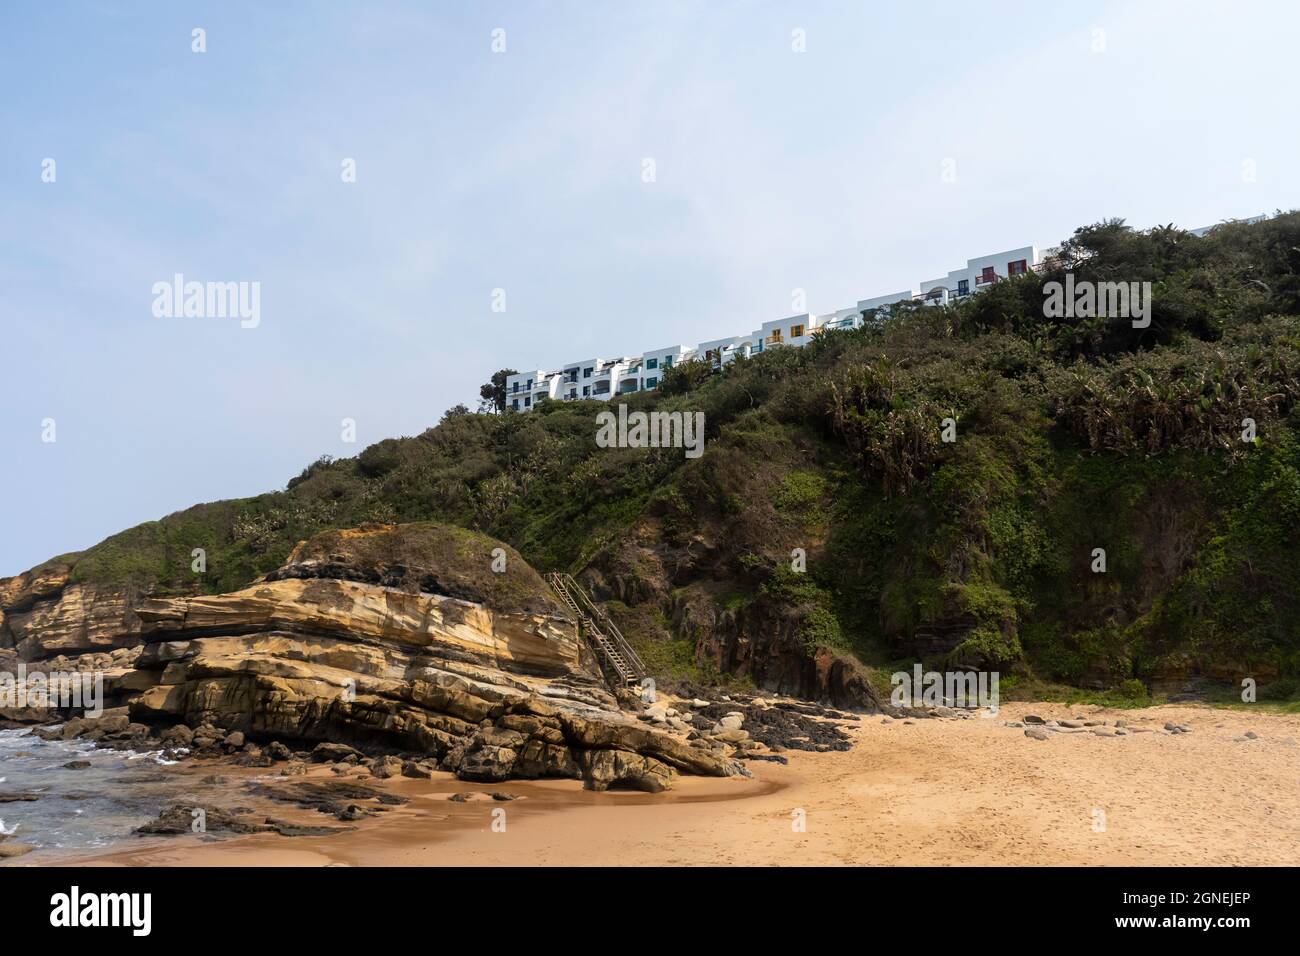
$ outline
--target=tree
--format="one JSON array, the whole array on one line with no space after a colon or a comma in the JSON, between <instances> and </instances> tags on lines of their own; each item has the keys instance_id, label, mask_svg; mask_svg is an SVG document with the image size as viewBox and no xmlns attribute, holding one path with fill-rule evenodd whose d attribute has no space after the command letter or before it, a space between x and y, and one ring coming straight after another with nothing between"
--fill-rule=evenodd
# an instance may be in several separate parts
<instances>
[{"instance_id":1,"label":"tree","mask_svg":"<svg viewBox=\"0 0 1300 956\"><path fill-rule=\"evenodd\" d=\"M470 414L469 408L464 403L458 403L445 411L443 415L440 423L444 423L453 418Z\"/></svg>"},{"instance_id":2,"label":"tree","mask_svg":"<svg viewBox=\"0 0 1300 956\"><path fill-rule=\"evenodd\" d=\"M480 397L479 410L483 412L504 413L506 406L506 378L517 373L514 369L503 369L493 373L489 382L482 385L480 389Z\"/></svg>"}]
</instances>

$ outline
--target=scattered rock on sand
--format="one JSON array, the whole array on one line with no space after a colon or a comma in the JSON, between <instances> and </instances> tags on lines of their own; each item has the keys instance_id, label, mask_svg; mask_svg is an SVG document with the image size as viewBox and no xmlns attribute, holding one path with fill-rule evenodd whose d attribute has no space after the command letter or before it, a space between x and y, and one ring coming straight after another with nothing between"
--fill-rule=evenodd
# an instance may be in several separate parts
<instances>
[{"instance_id":1,"label":"scattered rock on sand","mask_svg":"<svg viewBox=\"0 0 1300 956\"><path fill-rule=\"evenodd\" d=\"M1045 724L1046 722L1043 717L1033 714L1028 714L1024 716L1023 721L1026 724Z\"/></svg>"},{"instance_id":2,"label":"scattered rock on sand","mask_svg":"<svg viewBox=\"0 0 1300 956\"><path fill-rule=\"evenodd\" d=\"M311 751L311 759L315 762L339 762L351 757L354 762L362 757L359 751L345 744L329 742L321 742Z\"/></svg>"},{"instance_id":3,"label":"scattered rock on sand","mask_svg":"<svg viewBox=\"0 0 1300 956\"><path fill-rule=\"evenodd\" d=\"M1050 739L1051 733L1041 727L1030 727L1024 730L1025 736L1032 739L1044 741Z\"/></svg>"},{"instance_id":4,"label":"scattered rock on sand","mask_svg":"<svg viewBox=\"0 0 1300 956\"><path fill-rule=\"evenodd\" d=\"M292 752L286 745L279 741L274 741L267 746L265 753L274 761L285 761L290 760L292 756Z\"/></svg>"},{"instance_id":5,"label":"scattered rock on sand","mask_svg":"<svg viewBox=\"0 0 1300 956\"><path fill-rule=\"evenodd\" d=\"M370 773L377 778L384 779L403 774L404 762L399 758L389 755L374 759L369 765Z\"/></svg>"}]
</instances>

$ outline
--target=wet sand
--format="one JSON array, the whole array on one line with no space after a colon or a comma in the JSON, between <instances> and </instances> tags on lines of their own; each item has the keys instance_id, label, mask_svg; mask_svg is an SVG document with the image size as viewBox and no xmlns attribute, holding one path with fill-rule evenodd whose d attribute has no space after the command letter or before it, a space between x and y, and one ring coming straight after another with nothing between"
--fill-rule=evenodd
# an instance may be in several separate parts
<instances>
[{"instance_id":1,"label":"wet sand","mask_svg":"<svg viewBox=\"0 0 1300 956\"><path fill-rule=\"evenodd\" d=\"M853 728L854 748L842 753L789 753L790 766L751 761L754 780L681 778L669 794L590 793L571 780L471 785L442 774L435 780L366 781L411 798L411 803L360 823L357 831L321 837L252 836L210 840L189 836L141 840L132 846L68 861L84 865L508 865L1194 865L1300 865L1300 717L1183 705L1119 712L1084 706L1007 704L996 718L882 723L881 717L865 717ZM1110 739L1083 732L1035 741L1005 723L1027 713L1050 718L1119 717L1157 731ZM333 825L325 815L285 810L277 816ZM1168 721L1190 725L1193 732L1174 736L1158 731ZM483 795L467 803L451 802L446 796L466 790ZM494 790L517 794L518 801L496 802L486 795ZM1249 729L1260 739L1237 740Z\"/></svg>"}]
</instances>

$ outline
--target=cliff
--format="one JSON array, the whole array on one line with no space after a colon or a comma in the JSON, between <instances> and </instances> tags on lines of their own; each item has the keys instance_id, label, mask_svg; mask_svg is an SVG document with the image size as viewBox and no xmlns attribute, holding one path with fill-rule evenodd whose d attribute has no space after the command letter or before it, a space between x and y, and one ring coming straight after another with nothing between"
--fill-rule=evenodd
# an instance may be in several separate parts
<instances>
[{"instance_id":1,"label":"cliff","mask_svg":"<svg viewBox=\"0 0 1300 956\"><path fill-rule=\"evenodd\" d=\"M485 415L454 409L419 436L381 441L351 459L314 461L281 492L197 505L0 584L0 644L31 660L140 642L144 600L212 597L287 580L325 579L459 597L493 606L484 582L432 576L415 553L392 557L382 571L356 571L333 560L339 529L427 521L483 532L540 569L570 571L601 601L660 680L747 686L849 705L870 702L865 677L922 659L929 668L998 668L1009 691L1017 680L1042 680L1135 696L1200 680L1234 686L1251 676L1264 696L1293 697L1300 678L1300 217L1293 211L1256 224L1229 224L1200 236L1165 227L1137 232L1114 220L1076 230L1044 272L1007 279L953 306L902 305L853 331L829 331L802 349L773 349L718 370L690 362L664 373L659 390L618 397L630 410L705 413L707 444L697 460L669 448L597 448L595 423L604 401L543 402L529 414ZM1116 280L1151 284L1149 325L1139 328L1123 316L1048 316L1043 289L1069 273L1075 285ZM196 576L189 563L193 548L205 549L209 570Z\"/></svg>"}]
</instances>

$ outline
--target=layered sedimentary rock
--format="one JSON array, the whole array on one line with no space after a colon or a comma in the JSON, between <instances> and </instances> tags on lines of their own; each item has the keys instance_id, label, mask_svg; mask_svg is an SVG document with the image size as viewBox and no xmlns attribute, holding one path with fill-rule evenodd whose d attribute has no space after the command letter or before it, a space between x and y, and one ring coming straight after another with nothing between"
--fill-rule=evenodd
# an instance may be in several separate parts
<instances>
[{"instance_id":1,"label":"layered sedimentary rock","mask_svg":"<svg viewBox=\"0 0 1300 956\"><path fill-rule=\"evenodd\" d=\"M733 761L715 751L649 728L625 716L593 666L574 622L535 572L512 551L504 574L490 570L495 541L429 525L404 525L322 535L298 548L284 566L248 588L227 594L143 599L123 619L117 633L122 642L144 642L130 670L112 675L110 693L130 707L130 720L152 725L214 725L258 741L342 742L427 756L467 780L495 781L515 777L564 777L584 780L591 787L625 786L654 791L667 788L676 772L722 776L742 771ZM48 640L49 628L24 617L21 632L29 647L62 647L70 630ZM65 586L42 620L58 621L53 610L72 589ZM33 614L36 599L19 616Z\"/></svg>"}]
</instances>

